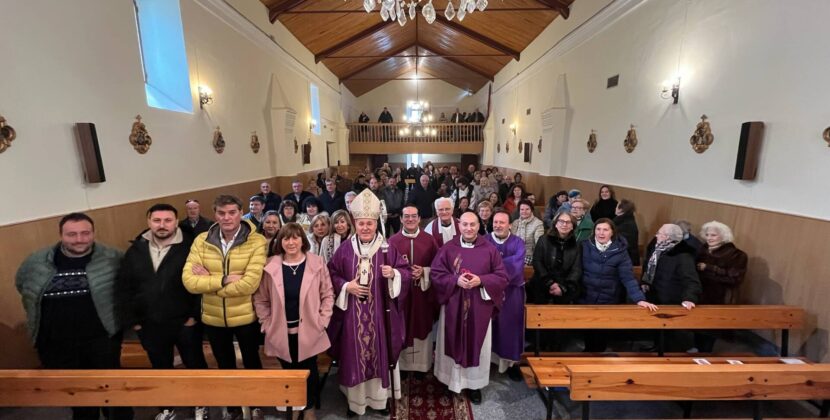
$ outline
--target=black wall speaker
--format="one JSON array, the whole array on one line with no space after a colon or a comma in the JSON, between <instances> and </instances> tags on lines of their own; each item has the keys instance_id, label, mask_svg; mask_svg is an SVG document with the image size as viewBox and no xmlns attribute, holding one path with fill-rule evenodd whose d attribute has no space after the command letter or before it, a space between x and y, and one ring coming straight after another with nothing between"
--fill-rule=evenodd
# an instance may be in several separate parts
<instances>
[{"instance_id":1,"label":"black wall speaker","mask_svg":"<svg viewBox=\"0 0 830 420\"><path fill-rule=\"evenodd\" d=\"M734 179L741 180L755 180L759 163L762 142L764 131L764 122L754 121L756 122L744 122L741 129L739 145L735 170Z\"/></svg>"},{"instance_id":2,"label":"black wall speaker","mask_svg":"<svg viewBox=\"0 0 830 420\"><path fill-rule=\"evenodd\" d=\"M77 138L81 155L81 159L87 183L101 183L106 181L95 125L92 123L76 123Z\"/></svg>"}]
</instances>

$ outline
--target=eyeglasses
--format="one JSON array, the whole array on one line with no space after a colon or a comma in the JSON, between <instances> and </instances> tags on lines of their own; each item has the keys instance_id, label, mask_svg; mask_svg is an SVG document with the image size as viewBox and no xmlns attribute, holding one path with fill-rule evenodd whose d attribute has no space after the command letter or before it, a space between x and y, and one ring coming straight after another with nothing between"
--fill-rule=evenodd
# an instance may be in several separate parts
<instances>
[{"instance_id":1,"label":"eyeglasses","mask_svg":"<svg viewBox=\"0 0 830 420\"><path fill-rule=\"evenodd\" d=\"M584 212L585 208L580 206L580 207L575 206L571 206L572 210L583 210Z\"/></svg>"},{"instance_id":2,"label":"eyeglasses","mask_svg":"<svg viewBox=\"0 0 830 420\"><path fill-rule=\"evenodd\" d=\"M415 219L419 217L419 215L417 214L405 214L401 216L403 220L404 219Z\"/></svg>"},{"instance_id":3,"label":"eyeglasses","mask_svg":"<svg viewBox=\"0 0 830 420\"><path fill-rule=\"evenodd\" d=\"M557 226L558 225L571 225L572 223L571 221L563 219L560 219L556 221Z\"/></svg>"}]
</instances>

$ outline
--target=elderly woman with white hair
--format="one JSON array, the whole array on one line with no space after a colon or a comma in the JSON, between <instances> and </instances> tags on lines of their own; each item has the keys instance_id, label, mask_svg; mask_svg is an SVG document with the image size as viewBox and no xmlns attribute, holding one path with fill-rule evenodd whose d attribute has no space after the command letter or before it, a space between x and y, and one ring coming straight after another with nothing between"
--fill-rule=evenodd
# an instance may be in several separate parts
<instances>
[{"instance_id":1,"label":"elderly woman with white hair","mask_svg":"<svg viewBox=\"0 0 830 420\"><path fill-rule=\"evenodd\" d=\"M665 224L657 231L655 245L648 249L645 260L647 265L643 269L642 288L652 302L665 305L681 305L690 311L699 302L701 293L701 283L695 265L696 251L683 240L683 230L676 224Z\"/></svg>"},{"instance_id":2,"label":"elderly woman with white hair","mask_svg":"<svg viewBox=\"0 0 830 420\"><path fill-rule=\"evenodd\" d=\"M736 304L736 290L743 281L747 268L748 259L746 253L736 247L733 243L734 238L731 229L726 225L717 221L711 221L703 224L700 235L704 241L704 245L697 254L696 268L702 284L703 292L701 300L701 304ZM714 336L707 334L695 334L695 345L701 352L712 352L715 340Z\"/></svg>"},{"instance_id":3,"label":"elderly woman with white hair","mask_svg":"<svg viewBox=\"0 0 830 420\"><path fill-rule=\"evenodd\" d=\"M697 255L696 265L703 287L702 304L714 304L735 303L736 299L734 291L742 282L747 269L747 254L733 244L734 237L730 228L721 222L713 221L705 223L702 227L700 234L705 241L705 245Z\"/></svg>"}]
</instances>

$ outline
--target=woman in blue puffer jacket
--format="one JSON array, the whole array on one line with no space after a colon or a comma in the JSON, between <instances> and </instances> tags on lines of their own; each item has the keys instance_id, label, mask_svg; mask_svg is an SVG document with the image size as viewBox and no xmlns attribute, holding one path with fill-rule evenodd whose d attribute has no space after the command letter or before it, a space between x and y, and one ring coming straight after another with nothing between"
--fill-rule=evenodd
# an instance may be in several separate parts
<instances>
[{"instance_id":1,"label":"woman in blue puffer jacket","mask_svg":"<svg viewBox=\"0 0 830 420\"><path fill-rule=\"evenodd\" d=\"M619 304L624 302L623 289L627 294L629 299L638 305L651 311L656 311L659 307L647 302L633 274L631 260L627 251L627 244L624 237L617 235L615 224L609 219L603 218L595 222L593 237L582 242L583 286L583 293L576 303L583 304ZM607 333L595 330L586 335L585 352L601 352L605 350Z\"/></svg>"}]
</instances>

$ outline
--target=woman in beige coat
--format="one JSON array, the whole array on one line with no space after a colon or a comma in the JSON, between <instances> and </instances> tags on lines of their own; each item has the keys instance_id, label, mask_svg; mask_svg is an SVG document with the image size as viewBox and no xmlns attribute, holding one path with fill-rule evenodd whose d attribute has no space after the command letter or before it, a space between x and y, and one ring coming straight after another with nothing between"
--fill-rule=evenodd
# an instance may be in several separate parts
<instances>
[{"instance_id":1,"label":"woman in beige coat","mask_svg":"<svg viewBox=\"0 0 830 420\"><path fill-rule=\"evenodd\" d=\"M317 355L331 347L326 330L332 314L334 299L330 276L322 258L309 252L310 244L301 226L295 223L288 223L281 229L274 243L274 255L265 265L261 284L254 297L254 303L261 330L265 335L265 355L277 357L283 369L306 369L310 371L307 387L307 409L304 415L304 419L315 419L314 411L309 409L315 406L319 388L319 376L317 368Z\"/></svg>"}]
</instances>

